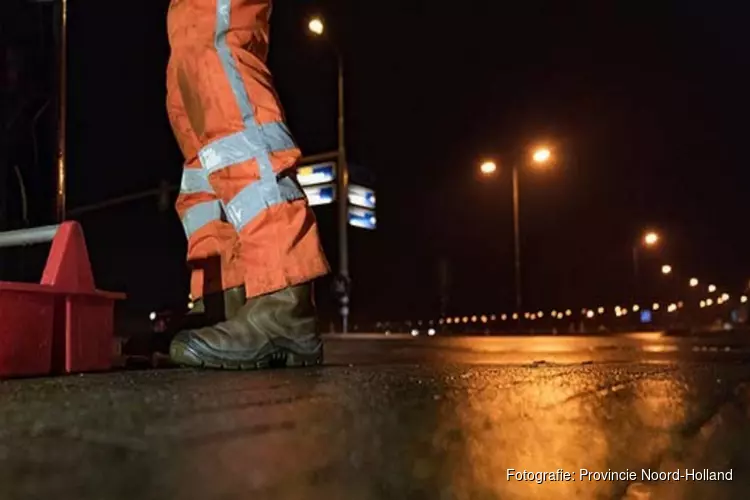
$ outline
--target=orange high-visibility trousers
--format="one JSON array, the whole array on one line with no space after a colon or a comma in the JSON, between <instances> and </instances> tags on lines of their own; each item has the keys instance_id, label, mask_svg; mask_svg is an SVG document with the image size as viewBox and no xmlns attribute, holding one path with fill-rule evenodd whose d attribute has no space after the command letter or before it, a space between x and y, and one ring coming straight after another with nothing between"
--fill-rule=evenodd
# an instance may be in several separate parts
<instances>
[{"instance_id":1,"label":"orange high-visibility trousers","mask_svg":"<svg viewBox=\"0 0 750 500\"><path fill-rule=\"evenodd\" d=\"M188 238L188 261L192 266L191 293L196 297L245 284L247 297L257 296L311 280L327 273L329 268L320 244L316 220L292 169L301 154L284 122L283 111L273 87L267 61L271 0L171 0L168 16L168 30L171 52L167 73L167 106L173 130L186 160L176 208Z\"/></svg>"}]
</instances>

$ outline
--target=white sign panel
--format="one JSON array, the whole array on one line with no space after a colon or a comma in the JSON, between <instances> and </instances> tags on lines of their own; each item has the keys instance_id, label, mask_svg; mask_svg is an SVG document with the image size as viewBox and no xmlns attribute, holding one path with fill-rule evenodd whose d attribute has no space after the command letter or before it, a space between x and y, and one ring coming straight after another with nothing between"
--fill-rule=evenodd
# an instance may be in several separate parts
<instances>
[{"instance_id":1,"label":"white sign panel","mask_svg":"<svg viewBox=\"0 0 750 500\"><path fill-rule=\"evenodd\" d=\"M349 224L354 227L371 230L376 229L377 224L375 212L373 210L357 207L349 207Z\"/></svg>"},{"instance_id":2,"label":"white sign panel","mask_svg":"<svg viewBox=\"0 0 750 500\"><path fill-rule=\"evenodd\" d=\"M376 208L376 203L375 192L371 189L356 185L349 185L349 202L353 205L360 207L372 209Z\"/></svg>"},{"instance_id":3,"label":"white sign panel","mask_svg":"<svg viewBox=\"0 0 750 500\"><path fill-rule=\"evenodd\" d=\"M308 200L310 206L317 206L330 204L334 202L336 195L335 185L331 184L315 186L309 186L302 188Z\"/></svg>"},{"instance_id":4,"label":"white sign panel","mask_svg":"<svg viewBox=\"0 0 750 500\"><path fill-rule=\"evenodd\" d=\"M297 176L299 183L303 186L308 186L329 183L336 179L336 173L335 162L327 162L318 164L304 166L297 168Z\"/></svg>"}]
</instances>

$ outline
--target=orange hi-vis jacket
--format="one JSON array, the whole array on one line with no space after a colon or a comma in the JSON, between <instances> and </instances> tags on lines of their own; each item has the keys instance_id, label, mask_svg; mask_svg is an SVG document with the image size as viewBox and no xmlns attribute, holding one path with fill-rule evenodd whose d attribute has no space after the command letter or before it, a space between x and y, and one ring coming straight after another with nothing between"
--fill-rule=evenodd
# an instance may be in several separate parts
<instances>
[{"instance_id":1,"label":"orange hi-vis jacket","mask_svg":"<svg viewBox=\"0 0 750 500\"><path fill-rule=\"evenodd\" d=\"M316 221L294 174L294 167L301 154L284 121L283 111L273 87L267 61L271 0L171 0L168 16L168 30L171 52L167 73L167 106L171 124L186 161L176 206L188 239L188 261L192 267L191 294L195 297L243 285L249 298L311 280L328 272L328 264L321 248Z\"/></svg>"}]
</instances>

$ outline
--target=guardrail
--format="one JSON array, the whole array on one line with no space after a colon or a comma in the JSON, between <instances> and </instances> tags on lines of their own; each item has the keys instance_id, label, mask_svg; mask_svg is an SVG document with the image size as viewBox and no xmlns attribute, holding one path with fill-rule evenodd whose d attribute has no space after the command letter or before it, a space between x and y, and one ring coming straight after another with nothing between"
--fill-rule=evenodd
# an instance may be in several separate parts
<instances>
[{"instance_id":1,"label":"guardrail","mask_svg":"<svg viewBox=\"0 0 750 500\"><path fill-rule=\"evenodd\" d=\"M52 225L4 232L0 232L0 248L16 247L21 246L25 246L50 242L52 241L58 232L60 225Z\"/></svg>"}]
</instances>

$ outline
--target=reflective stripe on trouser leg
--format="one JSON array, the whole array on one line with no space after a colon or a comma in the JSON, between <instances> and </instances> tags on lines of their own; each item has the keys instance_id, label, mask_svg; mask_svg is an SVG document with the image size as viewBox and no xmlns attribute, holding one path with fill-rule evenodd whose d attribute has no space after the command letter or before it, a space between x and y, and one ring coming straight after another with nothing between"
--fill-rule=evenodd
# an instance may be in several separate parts
<instances>
[{"instance_id":1,"label":"reflective stripe on trouser leg","mask_svg":"<svg viewBox=\"0 0 750 500\"><path fill-rule=\"evenodd\" d=\"M285 173L301 155L284 123L282 111L272 87L270 75L265 60L267 50L269 2L261 0L192 0L173 3L170 13L170 41L180 59L180 90L187 105L187 113L203 147L198 155L212 187L223 203L227 217L240 231L240 257L246 269L245 283L250 296L266 293L322 275L329 270L320 247L315 220L298 185ZM215 51L207 51L205 41L214 40ZM212 11L210 23L206 16L210 5Z\"/></svg>"},{"instance_id":2,"label":"reflective stripe on trouser leg","mask_svg":"<svg viewBox=\"0 0 750 500\"><path fill-rule=\"evenodd\" d=\"M233 226L222 218L223 212L221 204L209 184L203 169L186 168L183 173L180 192L176 205L188 240L188 263L191 269L190 291L194 298L240 286L244 283L244 268L238 257L237 247L239 243L238 235Z\"/></svg>"},{"instance_id":3,"label":"reflective stripe on trouser leg","mask_svg":"<svg viewBox=\"0 0 750 500\"><path fill-rule=\"evenodd\" d=\"M187 238L187 262L191 269L190 292L194 298L199 298L208 293L214 293L240 286L244 283L244 268L241 261L237 257L238 236L233 227L221 217L222 213L219 199L212 189L204 171L201 167L197 156L202 144L194 130L181 94L179 82L179 57L170 59L167 71L167 110L174 134L183 153L187 160L182 176L181 187L175 206L183 224Z\"/></svg>"}]
</instances>

